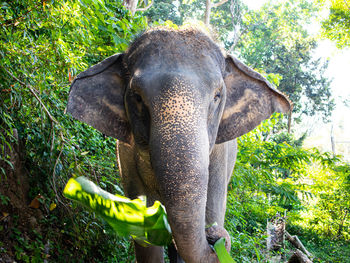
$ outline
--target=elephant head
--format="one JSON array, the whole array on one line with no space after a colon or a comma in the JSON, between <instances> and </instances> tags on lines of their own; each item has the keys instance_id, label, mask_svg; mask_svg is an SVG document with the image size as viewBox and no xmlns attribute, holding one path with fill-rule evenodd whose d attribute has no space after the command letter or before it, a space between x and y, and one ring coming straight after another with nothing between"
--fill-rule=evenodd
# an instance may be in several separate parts
<instances>
[{"instance_id":1,"label":"elephant head","mask_svg":"<svg viewBox=\"0 0 350 263\"><path fill-rule=\"evenodd\" d=\"M141 151L149 153L151 169L154 173L154 182L160 201L165 205L178 252L186 262L218 262L208 243L205 232L205 221L210 159L210 155L214 146L230 141L250 131L274 112L289 112L291 105L287 98L259 74L246 66L235 57L224 54L218 46L204 33L195 29L187 29L177 30L158 28L146 32L136 39L125 53L112 56L78 75L71 87L67 109L74 117L94 127L106 135L114 137L126 144L135 145Z\"/></svg>"}]
</instances>

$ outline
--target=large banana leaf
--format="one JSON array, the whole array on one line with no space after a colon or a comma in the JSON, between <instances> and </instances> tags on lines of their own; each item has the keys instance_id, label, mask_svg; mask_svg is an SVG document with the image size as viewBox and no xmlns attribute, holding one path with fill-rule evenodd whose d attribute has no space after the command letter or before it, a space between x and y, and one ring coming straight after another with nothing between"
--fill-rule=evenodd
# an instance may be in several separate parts
<instances>
[{"instance_id":1,"label":"large banana leaf","mask_svg":"<svg viewBox=\"0 0 350 263\"><path fill-rule=\"evenodd\" d=\"M147 207L146 202L140 199L131 200L123 196L111 194L105 191L83 176L76 178L71 178L65 187L63 193L65 197L77 201L103 218L107 222L108 222L118 235L123 236L131 236L140 243L144 245L153 245L162 246L170 244L172 238L170 226L169 226L165 209L159 201L156 201L152 207ZM221 238L215 243L214 248L221 263L235 263L226 250L225 245L225 239Z\"/></svg>"},{"instance_id":2,"label":"large banana leaf","mask_svg":"<svg viewBox=\"0 0 350 263\"><path fill-rule=\"evenodd\" d=\"M76 201L93 211L103 218L107 222L108 222L118 235L123 236L131 236L140 243L146 245L152 245L163 246L169 244L172 239L170 226L169 226L165 209L159 201L156 201L153 206L147 208L146 202L140 199L131 200L123 196L110 194L99 187L84 177L83 176L76 178L71 178L68 182L63 192L64 196L68 198Z\"/></svg>"}]
</instances>

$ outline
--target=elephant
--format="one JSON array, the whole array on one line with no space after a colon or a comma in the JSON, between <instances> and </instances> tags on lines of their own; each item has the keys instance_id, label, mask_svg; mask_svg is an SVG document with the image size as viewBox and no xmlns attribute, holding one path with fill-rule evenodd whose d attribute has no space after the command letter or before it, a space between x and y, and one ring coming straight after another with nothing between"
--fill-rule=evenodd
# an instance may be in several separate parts
<instances>
[{"instance_id":1,"label":"elephant","mask_svg":"<svg viewBox=\"0 0 350 263\"><path fill-rule=\"evenodd\" d=\"M171 262L219 262L211 245L221 237L226 237L226 248L230 250L230 238L224 227L227 189L236 159L237 149L236 138L250 131L275 112L287 113L293 108L288 98L258 73L233 56L225 53L208 33L195 27L176 29L157 27L145 31L132 42L126 51L109 57L78 75L71 86L66 110L75 118L90 125L106 135L117 139L118 161L124 193L131 199L145 194L149 206L157 199L165 206L174 241L168 251ZM164 262L163 247L153 246L145 247L135 242L136 262Z\"/></svg>"}]
</instances>

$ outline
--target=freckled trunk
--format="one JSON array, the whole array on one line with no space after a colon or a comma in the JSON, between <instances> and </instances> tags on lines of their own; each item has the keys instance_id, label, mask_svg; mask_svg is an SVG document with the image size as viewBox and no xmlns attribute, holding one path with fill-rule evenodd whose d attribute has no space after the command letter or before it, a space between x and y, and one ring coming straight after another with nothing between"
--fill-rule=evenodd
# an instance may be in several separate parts
<instances>
[{"instance_id":1,"label":"freckled trunk","mask_svg":"<svg viewBox=\"0 0 350 263\"><path fill-rule=\"evenodd\" d=\"M152 147L152 163L154 167L163 202L166 208L169 220L178 251L186 262L200 262L199 259L209 253L210 249L207 242L205 234L205 213L208 178L208 157L204 155L208 150L199 149L198 144L203 145L208 148L207 142L200 142L197 140L189 140L183 137L184 135L178 134L171 143L160 134L153 139L161 143L160 147Z\"/></svg>"},{"instance_id":2,"label":"freckled trunk","mask_svg":"<svg viewBox=\"0 0 350 263\"><path fill-rule=\"evenodd\" d=\"M206 133L205 124L207 122L202 121L203 125L198 124L201 113L191 101L183 98L171 98L161 103L161 109L156 109L152 119L152 125L150 145L152 165L155 171L157 181L162 199L161 202L165 205L176 246L179 253L186 263L197 262L216 262L217 258L209 246L205 234L205 213L208 181L209 147L208 137ZM182 110L186 107L186 111Z\"/></svg>"}]
</instances>

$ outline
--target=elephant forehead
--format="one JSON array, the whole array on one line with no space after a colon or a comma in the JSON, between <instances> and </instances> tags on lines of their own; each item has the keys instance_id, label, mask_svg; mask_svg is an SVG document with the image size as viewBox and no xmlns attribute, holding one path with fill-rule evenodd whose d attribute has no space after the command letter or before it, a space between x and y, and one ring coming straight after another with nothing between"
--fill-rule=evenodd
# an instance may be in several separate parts
<instances>
[{"instance_id":1,"label":"elephant forehead","mask_svg":"<svg viewBox=\"0 0 350 263\"><path fill-rule=\"evenodd\" d=\"M223 54L220 49L212 39L207 35L199 30L192 29L190 30L175 30L160 28L147 31L136 39L125 53L124 63L131 76L137 68L145 68L154 67L160 70L163 68L179 67L183 68L184 65L191 65L191 68L196 67L205 67L207 63L208 58L214 61L218 70L223 71L225 66L225 60Z\"/></svg>"},{"instance_id":2,"label":"elephant forehead","mask_svg":"<svg viewBox=\"0 0 350 263\"><path fill-rule=\"evenodd\" d=\"M172 95L170 91L165 97L158 97L158 102L155 108L155 116L156 114L161 122L168 121L166 122L181 120L181 122L188 122L193 121L194 115L197 115L197 109L194 98L189 96L190 95L180 92Z\"/></svg>"},{"instance_id":3,"label":"elephant forehead","mask_svg":"<svg viewBox=\"0 0 350 263\"><path fill-rule=\"evenodd\" d=\"M201 111L199 101L200 97L198 93L190 84L178 79L171 87L164 90L158 95L155 98L153 102L153 116L154 124L165 133L174 134L186 134L193 133L197 126Z\"/></svg>"}]
</instances>

